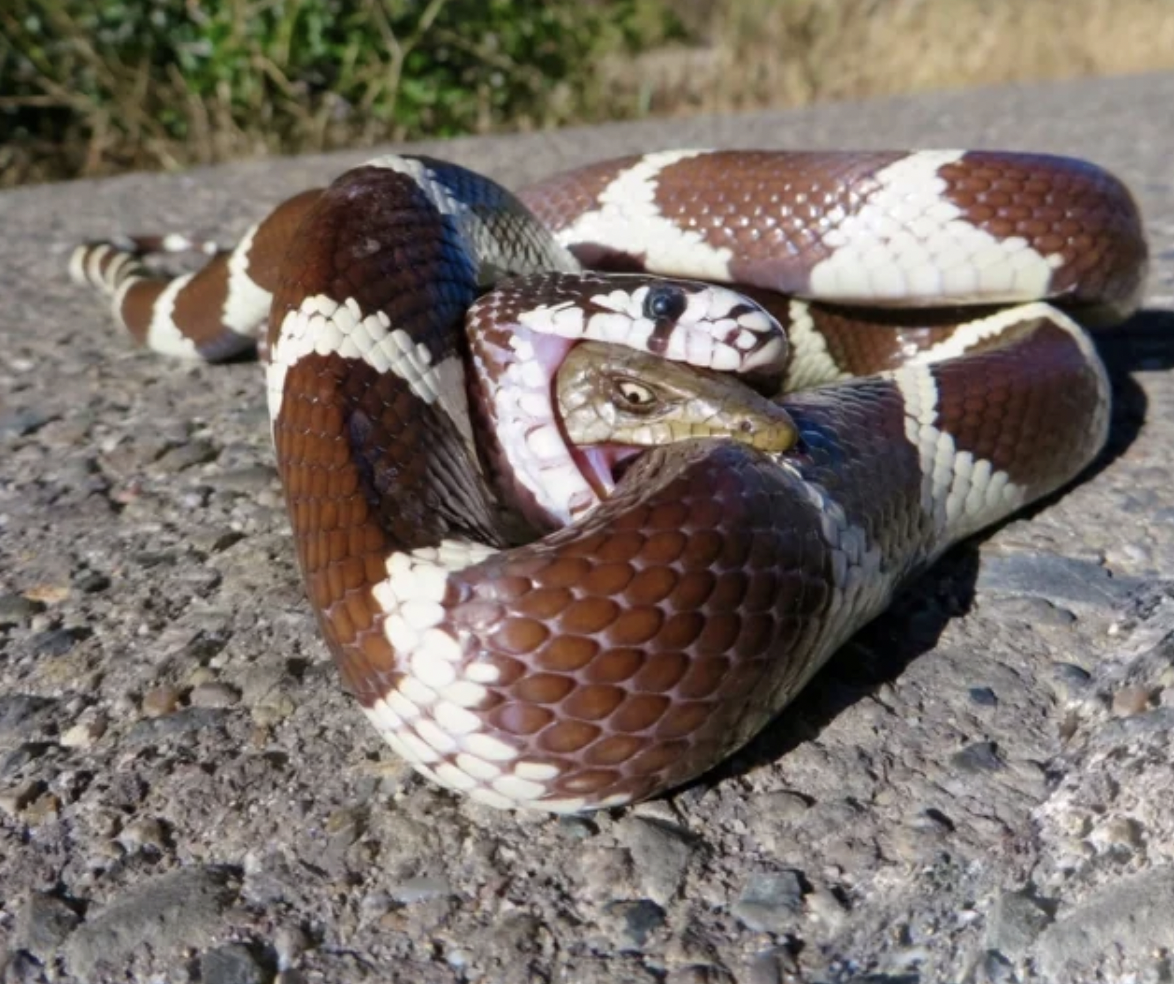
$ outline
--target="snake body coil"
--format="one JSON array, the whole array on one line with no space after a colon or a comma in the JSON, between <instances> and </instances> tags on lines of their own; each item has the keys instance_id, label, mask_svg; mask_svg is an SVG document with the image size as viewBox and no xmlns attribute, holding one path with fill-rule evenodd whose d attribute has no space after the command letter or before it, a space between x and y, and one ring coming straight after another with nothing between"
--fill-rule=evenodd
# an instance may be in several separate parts
<instances>
[{"instance_id":1,"label":"snake body coil","mask_svg":"<svg viewBox=\"0 0 1174 984\"><path fill-rule=\"evenodd\" d=\"M969 152L805 153L675 151L598 164L513 195L475 173L428 158L382 157L284 205L193 276L157 280L140 257L166 240L109 241L78 248L73 273L112 294L117 315L137 338L164 352L221 359L251 345L268 317L268 384L274 443L308 595L344 679L384 737L425 776L492 806L577 811L619 805L669 789L707 770L755 734L854 631L885 608L898 589L952 544L1071 480L1097 454L1107 436L1109 392L1103 368L1075 316L1112 321L1137 303L1146 250L1134 202L1113 176L1082 162L1050 157ZM707 437L651 448L613 471L568 442L555 408L554 379L569 350L586 340L623 345L706 370L729 370L776 397L798 436L785 452ZM582 272L583 265L657 275L612 279ZM657 279L664 276L737 284L739 292Z\"/></svg>"}]
</instances>

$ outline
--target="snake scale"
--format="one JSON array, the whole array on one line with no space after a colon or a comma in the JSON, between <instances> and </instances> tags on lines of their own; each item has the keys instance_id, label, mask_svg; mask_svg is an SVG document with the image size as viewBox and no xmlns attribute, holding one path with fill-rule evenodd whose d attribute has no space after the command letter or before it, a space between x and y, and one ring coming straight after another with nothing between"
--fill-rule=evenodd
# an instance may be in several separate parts
<instances>
[{"instance_id":1,"label":"snake scale","mask_svg":"<svg viewBox=\"0 0 1174 984\"><path fill-rule=\"evenodd\" d=\"M1118 322L1138 303L1147 254L1139 213L1123 184L1092 164L1058 157L971 151L817 152L664 151L587 166L512 194L485 177L428 157L383 156L278 206L231 250L215 251L198 272L169 279L147 266L146 253L195 247L181 236L112 239L76 249L72 274L111 295L116 317L138 341L167 354L221 361L264 342L273 441L307 593L345 683L394 750L429 779L491 806L573 812L616 806L664 792L705 772L752 737L793 698L830 654L949 546L1072 480L1107 439L1110 389L1084 324ZM713 435L624 440L571 423L578 385L639 415L671 381L664 362L680 368L684 393L725 379L749 414L778 418L778 447Z\"/></svg>"}]
</instances>

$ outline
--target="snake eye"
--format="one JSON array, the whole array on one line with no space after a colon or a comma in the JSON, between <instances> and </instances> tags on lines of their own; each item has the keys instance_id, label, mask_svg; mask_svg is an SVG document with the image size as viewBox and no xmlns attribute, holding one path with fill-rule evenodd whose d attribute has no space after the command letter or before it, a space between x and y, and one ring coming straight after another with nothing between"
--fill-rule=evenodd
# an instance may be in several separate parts
<instances>
[{"instance_id":1,"label":"snake eye","mask_svg":"<svg viewBox=\"0 0 1174 984\"><path fill-rule=\"evenodd\" d=\"M685 311L687 304L685 292L678 287L666 284L659 284L651 287L645 297L643 306L644 316L652 320L671 319L676 319Z\"/></svg>"},{"instance_id":2,"label":"snake eye","mask_svg":"<svg viewBox=\"0 0 1174 984\"><path fill-rule=\"evenodd\" d=\"M614 385L615 402L621 409L637 412L646 412L652 409L658 401L656 395L652 389L641 383L629 378L618 378Z\"/></svg>"}]
</instances>

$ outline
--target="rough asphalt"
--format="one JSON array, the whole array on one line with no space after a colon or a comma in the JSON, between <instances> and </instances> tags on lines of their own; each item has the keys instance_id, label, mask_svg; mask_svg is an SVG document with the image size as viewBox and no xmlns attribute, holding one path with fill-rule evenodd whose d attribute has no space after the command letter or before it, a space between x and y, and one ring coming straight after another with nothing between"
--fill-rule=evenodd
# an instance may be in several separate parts
<instances>
[{"instance_id":1,"label":"rough asphalt","mask_svg":"<svg viewBox=\"0 0 1174 984\"><path fill-rule=\"evenodd\" d=\"M1146 217L1154 262L1145 312L1099 343L1115 380L1116 408L1110 449L1065 493L954 552L843 652L781 720L730 765L676 796L612 814L561 820L493 812L422 784L384 747L339 687L298 583L271 462L257 366L188 367L131 350L95 297L67 282L65 261L74 242L113 233L175 229L228 242L275 202L373 155L363 152L22 189L0 196L0 919L0 981L331 982L658 984L833 982L1167 981L1174 978L1174 475L1174 127L1174 75L960 93L780 114L660 122L428 145L425 149L518 185L579 162L633 151L684 145L827 147L976 146L1083 155L1116 171L1135 191Z\"/></svg>"}]
</instances>

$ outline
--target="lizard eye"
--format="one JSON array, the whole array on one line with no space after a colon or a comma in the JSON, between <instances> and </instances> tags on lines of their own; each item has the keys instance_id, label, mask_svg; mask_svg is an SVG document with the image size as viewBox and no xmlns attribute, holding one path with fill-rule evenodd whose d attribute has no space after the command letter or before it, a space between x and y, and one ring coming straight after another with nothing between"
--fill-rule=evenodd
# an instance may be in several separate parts
<instances>
[{"instance_id":1,"label":"lizard eye","mask_svg":"<svg viewBox=\"0 0 1174 984\"><path fill-rule=\"evenodd\" d=\"M652 320L676 319L685 311L687 304L685 292L678 287L666 284L658 284L650 288L644 299L644 316Z\"/></svg>"},{"instance_id":2,"label":"lizard eye","mask_svg":"<svg viewBox=\"0 0 1174 984\"><path fill-rule=\"evenodd\" d=\"M658 402L654 391L647 386L629 378L616 379L614 390L616 404L623 409L631 411L648 411Z\"/></svg>"}]
</instances>

